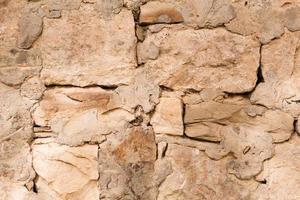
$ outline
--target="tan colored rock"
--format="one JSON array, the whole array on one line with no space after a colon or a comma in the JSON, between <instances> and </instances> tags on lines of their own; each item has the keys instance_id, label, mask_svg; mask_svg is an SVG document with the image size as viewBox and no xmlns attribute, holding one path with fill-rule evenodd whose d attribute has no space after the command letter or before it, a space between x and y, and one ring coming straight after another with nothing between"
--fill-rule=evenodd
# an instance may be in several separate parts
<instances>
[{"instance_id":1,"label":"tan colored rock","mask_svg":"<svg viewBox=\"0 0 300 200\"><path fill-rule=\"evenodd\" d=\"M213 141L220 141L227 133L224 129L224 127L230 125L241 126L246 124L252 127L261 129L269 133L273 138L273 142L281 142L289 139L294 130L293 124L294 120L292 116L279 110L267 110L264 107L251 105L247 99L237 96L236 97L226 98L222 101L207 101L192 105L186 105L185 116L184 120L185 126L185 132L187 136Z\"/></svg>"},{"instance_id":2,"label":"tan colored rock","mask_svg":"<svg viewBox=\"0 0 300 200\"><path fill-rule=\"evenodd\" d=\"M175 23L182 22L183 18L181 14L176 8L173 4L165 3L153 1L154 2L149 2L143 6L141 8L141 13L139 18L139 22L143 24L147 24L164 23Z\"/></svg>"},{"instance_id":3,"label":"tan colored rock","mask_svg":"<svg viewBox=\"0 0 300 200\"><path fill-rule=\"evenodd\" d=\"M43 26L43 21L42 17L35 13L31 10L26 10L20 20L19 25L19 30L20 34L18 38L18 45L17 43L18 48L25 49L29 49L38 38L42 32Z\"/></svg>"},{"instance_id":4,"label":"tan colored rock","mask_svg":"<svg viewBox=\"0 0 300 200\"><path fill-rule=\"evenodd\" d=\"M140 68L135 71L134 82L134 83L128 86L121 86L116 89L116 92L119 96L122 103L122 106L129 110L133 110L137 108L139 106L141 106L143 110L147 113L148 113L153 110L155 105L159 102L159 94L160 90L158 85L154 84L153 83L153 82L146 72L145 72L143 68Z\"/></svg>"},{"instance_id":5,"label":"tan colored rock","mask_svg":"<svg viewBox=\"0 0 300 200\"><path fill-rule=\"evenodd\" d=\"M92 85L103 85L110 86L127 84L131 83L134 69L136 65L135 56L135 43L136 41L134 23L132 13L124 9L118 14L114 16L111 20L107 21L100 19L100 15L91 4L83 4L79 10L73 10L66 12L60 20L44 19L44 30L39 42L39 46L43 54L43 68L41 74L42 80L48 85L54 84L83 86ZM58 47L61 50L57 51Z\"/></svg>"},{"instance_id":6,"label":"tan colored rock","mask_svg":"<svg viewBox=\"0 0 300 200\"><path fill-rule=\"evenodd\" d=\"M253 199L263 200L290 199L297 199L300 197L300 193L298 189L296 189L300 187L300 173L299 167L300 165L299 160L300 150L299 146L300 142L299 136L294 135L292 139L288 142L276 145L275 149L275 153L273 158L265 162L263 172L256 178L260 181L264 181L266 184L260 184L256 191L253 195Z\"/></svg>"},{"instance_id":7,"label":"tan colored rock","mask_svg":"<svg viewBox=\"0 0 300 200\"><path fill-rule=\"evenodd\" d=\"M21 89L21 95L28 98L32 100L36 100L40 99L43 94L43 93L46 89L46 88L42 82L39 78L40 77L35 76L27 80L22 84Z\"/></svg>"},{"instance_id":8,"label":"tan colored rock","mask_svg":"<svg viewBox=\"0 0 300 200\"><path fill-rule=\"evenodd\" d=\"M7 1L0 5L0 22L1 26L0 31L0 39L1 43L0 48L0 81L8 85L19 85L28 77L38 74L42 63L39 50L35 48L28 50L22 50L16 48L17 43L17 39L19 36L19 24L22 18L22 14L26 6L27 0L21 0L19 1Z\"/></svg>"},{"instance_id":9,"label":"tan colored rock","mask_svg":"<svg viewBox=\"0 0 300 200\"><path fill-rule=\"evenodd\" d=\"M39 177L36 181L37 191L40 192L46 192L53 199L77 199L88 200L99 199L99 193L97 189L97 180L99 176L97 166L98 145L85 145L78 147L70 147L45 140L41 140L34 143L32 147L33 151L33 166Z\"/></svg>"},{"instance_id":10,"label":"tan colored rock","mask_svg":"<svg viewBox=\"0 0 300 200\"><path fill-rule=\"evenodd\" d=\"M29 111L33 103L31 100L25 99L20 96L19 90L9 87L0 83L0 124L1 128L0 137L0 141L3 141L17 135L21 138L18 139L23 139L26 141L30 139L32 135L32 122Z\"/></svg>"},{"instance_id":11,"label":"tan colored rock","mask_svg":"<svg viewBox=\"0 0 300 200\"><path fill-rule=\"evenodd\" d=\"M96 2L97 8L101 15L104 19L109 20L115 15L121 12L123 5L123 0L96 0Z\"/></svg>"},{"instance_id":12,"label":"tan colored rock","mask_svg":"<svg viewBox=\"0 0 300 200\"><path fill-rule=\"evenodd\" d=\"M48 6L50 10L70 10L79 9L79 8L81 4L81 0L63 0L65 1L57 0L45 0L45 2Z\"/></svg>"},{"instance_id":13,"label":"tan colored rock","mask_svg":"<svg viewBox=\"0 0 300 200\"><path fill-rule=\"evenodd\" d=\"M233 2L232 6L236 12L236 17L226 24L225 25L228 30L244 35L249 35L253 34L257 36L260 40L264 44L269 42L275 38L279 38L284 32L284 28L286 27L292 31L299 30L299 23L297 17L298 6L300 5L297 1L284 0L280 1L266 1L254 0L252 1L237 1Z\"/></svg>"},{"instance_id":14,"label":"tan colored rock","mask_svg":"<svg viewBox=\"0 0 300 200\"><path fill-rule=\"evenodd\" d=\"M35 177L35 173L32 168L32 157L29 145L24 141L21 140L21 135L17 135L9 140L1 141L0 146L0 185L5 184L13 184L17 185L22 186L32 181Z\"/></svg>"},{"instance_id":15,"label":"tan colored rock","mask_svg":"<svg viewBox=\"0 0 300 200\"><path fill-rule=\"evenodd\" d=\"M34 192L30 192L23 186L11 184L1 184L0 182L0 198L4 200L39 200L37 196ZM43 198L46 200L49 200L47 199Z\"/></svg>"},{"instance_id":16,"label":"tan colored rock","mask_svg":"<svg viewBox=\"0 0 300 200\"><path fill-rule=\"evenodd\" d=\"M299 116L300 112L300 108L298 103L299 99L298 90L299 92L299 85L300 81L299 76L300 56L299 45L300 32L286 32L280 39L272 41L270 44L263 46L262 51L262 71L264 82L260 83L252 94L251 97L251 101L254 103L263 105L269 108L277 108L289 113L295 117Z\"/></svg>"},{"instance_id":17,"label":"tan colored rock","mask_svg":"<svg viewBox=\"0 0 300 200\"><path fill-rule=\"evenodd\" d=\"M227 164L228 172L236 176L241 179L249 179L258 174L262 171L263 167L262 165L264 161L272 157L273 155L273 150L272 139L271 135L263 131L263 130L251 127L242 127L226 127L227 131L224 137L223 144L225 149L233 154L234 159Z\"/></svg>"},{"instance_id":18,"label":"tan colored rock","mask_svg":"<svg viewBox=\"0 0 300 200\"><path fill-rule=\"evenodd\" d=\"M154 169L155 171L154 163L156 159L156 145L153 130L150 128L144 128L139 126L128 130L124 136L124 134L108 137L106 141L100 145L99 158L100 156L99 163L100 177L99 182L100 198L115 200L122 198L127 199L137 199L135 198L154 200L156 197L156 185L153 181Z\"/></svg>"},{"instance_id":19,"label":"tan colored rock","mask_svg":"<svg viewBox=\"0 0 300 200\"><path fill-rule=\"evenodd\" d=\"M221 28L210 30L205 29L195 30L178 25L174 26L168 26L159 32L155 33L148 32L146 38L139 48L147 49L153 44L159 48L160 54L156 60L149 59L143 54L138 53L138 58L145 60L145 70L152 78L153 82L173 89L191 89L200 90L204 88L213 88L232 93L237 93L251 91L255 86L257 78L256 73L259 63L259 43L251 37L243 37L229 32Z\"/></svg>"},{"instance_id":20,"label":"tan colored rock","mask_svg":"<svg viewBox=\"0 0 300 200\"><path fill-rule=\"evenodd\" d=\"M194 200L199 199L222 199L225 197L233 200L246 198L257 185L254 181L248 181L242 182L234 177L227 174L227 170L223 167L230 161L227 159L223 159L219 161L212 160L205 156L205 154L197 149L169 143L165 158L171 161L172 172L160 185L157 200L188 199Z\"/></svg>"},{"instance_id":21,"label":"tan colored rock","mask_svg":"<svg viewBox=\"0 0 300 200\"><path fill-rule=\"evenodd\" d=\"M215 27L223 24L230 21L235 15L233 7L230 5L230 1L226 0L210 0L206 1L188 0L175 1L169 0L165 0L161 1L151 1L141 6L140 23L144 24L163 23L174 23L183 22L194 27Z\"/></svg>"},{"instance_id":22,"label":"tan colored rock","mask_svg":"<svg viewBox=\"0 0 300 200\"><path fill-rule=\"evenodd\" d=\"M183 115L183 108L181 100L177 98L172 98L162 97L161 99L160 97L160 102L157 106L154 114L150 122L153 127L155 133L167 134L174 135L183 135L183 128L184 130L182 117Z\"/></svg>"},{"instance_id":23,"label":"tan colored rock","mask_svg":"<svg viewBox=\"0 0 300 200\"><path fill-rule=\"evenodd\" d=\"M57 138L59 142L71 145L79 145L85 142L100 142L104 140L106 135L115 132L124 132L128 126L130 121L134 120L134 115L125 110L118 107L122 104L120 104L115 92L107 91L97 87L83 88L70 88L54 88L46 91L39 107L37 107L33 115L36 124L40 126L49 126L53 132L57 134Z\"/></svg>"}]
</instances>

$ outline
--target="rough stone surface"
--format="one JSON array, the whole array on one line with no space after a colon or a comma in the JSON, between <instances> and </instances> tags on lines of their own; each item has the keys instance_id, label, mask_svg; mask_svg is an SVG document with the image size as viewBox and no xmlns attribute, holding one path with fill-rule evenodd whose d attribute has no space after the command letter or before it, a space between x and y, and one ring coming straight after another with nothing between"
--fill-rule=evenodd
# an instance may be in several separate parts
<instances>
[{"instance_id":1,"label":"rough stone surface","mask_svg":"<svg viewBox=\"0 0 300 200\"><path fill-rule=\"evenodd\" d=\"M104 85L108 86L128 84L132 81L133 70L136 65L135 56L135 44L136 40L134 30L134 24L133 17L130 11L123 9L109 21L101 20L100 15L92 5L87 4L83 6L78 10L73 10L65 13L60 20L44 19L44 30L39 42L39 47L41 48L43 61L43 68L41 72L41 78L47 85L56 84L62 85L66 84L79 86L96 85Z\"/></svg>"},{"instance_id":2,"label":"rough stone surface","mask_svg":"<svg viewBox=\"0 0 300 200\"><path fill-rule=\"evenodd\" d=\"M205 29L195 30L184 27L179 26L169 26L156 33L148 32L145 40L140 46L141 51L138 51L139 58L144 62L147 73L151 75L155 83L174 89L191 89L200 90L204 88L218 88L224 91L234 93L239 93L251 91L254 87L257 79L256 72L259 65L259 43L251 37L243 37L229 32L222 28L212 29L213 30ZM158 48L159 52L158 56L153 57L153 52L152 48Z\"/></svg>"},{"instance_id":3,"label":"rough stone surface","mask_svg":"<svg viewBox=\"0 0 300 200\"><path fill-rule=\"evenodd\" d=\"M0 0L0 200L214 200L300 200L299 148L300 142L300 70L300 0L44 0Z\"/></svg>"},{"instance_id":4,"label":"rough stone surface","mask_svg":"<svg viewBox=\"0 0 300 200\"><path fill-rule=\"evenodd\" d=\"M183 109L181 100L177 98L169 98L164 97L160 98L160 103L157 105L156 110L151 120L151 125L152 125L155 132L158 133L174 135L183 135L183 122L182 117Z\"/></svg>"}]
</instances>

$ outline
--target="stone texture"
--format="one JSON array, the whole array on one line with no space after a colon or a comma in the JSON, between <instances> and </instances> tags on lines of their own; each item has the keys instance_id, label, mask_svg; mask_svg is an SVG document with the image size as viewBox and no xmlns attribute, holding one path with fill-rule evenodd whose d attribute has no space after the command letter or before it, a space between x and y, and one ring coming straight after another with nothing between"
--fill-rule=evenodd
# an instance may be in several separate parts
<instances>
[{"instance_id":1,"label":"stone texture","mask_svg":"<svg viewBox=\"0 0 300 200\"><path fill-rule=\"evenodd\" d=\"M135 57L135 44L136 40L134 32L134 25L132 13L124 9L109 21L101 20L99 14L93 6L94 5L84 4L77 10L73 10L65 13L60 20L44 19L44 30L39 42L39 46L43 53L43 68L41 72L41 79L48 85L54 84L83 86L92 85L105 85L109 86L127 84L131 83L133 70L136 64Z\"/></svg>"},{"instance_id":2,"label":"stone texture","mask_svg":"<svg viewBox=\"0 0 300 200\"><path fill-rule=\"evenodd\" d=\"M186 0L177 1L167 0L162 1L151 1L142 6L141 7L140 23L150 24L157 23L173 23L184 22L184 23L194 27L215 27L223 24L229 21L236 16L233 8L228 0L210 0L206 1Z\"/></svg>"},{"instance_id":3,"label":"stone texture","mask_svg":"<svg viewBox=\"0 0 300 200\"><path fill-rule=\"evenodd\" d=\"M183 109L181 100L177 98L169 98L164 97L160 98L160 103L157 105L156 110L151 120L151 124L153 127L155 133L169 134L172 135L183 135L183 118L182 120Z\"/></svg>"},{"instance_id":4,"label":"stone texture","mask_svg":"<svg viewBox=\"0 0 300 200\"><path fill-rule=\"evenodd\" d=\"M118 98L114 92L104 90L98 87L82 88L70 87L72 88L54 88L46 91L42 100L33 115L36 125L47 127L48 125L52 131L58 135L57 141L71 145L77 145L89 141L93 142L97 141L100 142L105 139L105 136L113 132L123 132L129 124L130 121L134 120L134 116L129 112L119 107L120 105ZM115 119L112 122L111 119Z\"/></svg>"},{"instance_id":5,"label":"stone texture","mask_svg":"<svg viewBox=\"0 0 300 200\"><path fill-rule=\"evenodd\" d=\"M272 41L270 44L263 46L262 51L262 71L264 82L260 83L252 94L251 97L251 101L254 103L263 105L269 108L277 108L289 113L295 117L299 116L300 110L298 103L299 97L298 93L299 89L299 74L300 58L299 43L300 33L298 32L290 33L292 32L286 32L280 39Z\"/></svg>"},{"instance_id":6,"label":"stone texture","mask_svg":"<svg viewBox=\"0 0 300 200\"><path fill-rule=\"evenodd\" d=\"M97 180L99 176L97 166L98 145L85 145L78 147L71 147L55 143L46 139L42 139L35 142L32 147L33 151L32 153L33 157L33 166L39 177L37 181L36 180L37 191L45 192L53 199L72 199L93 200L99 199L99 193L97 189Z\"/></svg>"},{"instance_id":7,"label":"stone texture","mask_svg":"<svg viewBox=\"0 0 300 200\"><path fill-rule=\"evenodd\" d=\"M296 14L299 7L299 3L297 0L295 1L282 0L278 1L270 1L253 0L249 1L236 1L232 4L236 13L236 17L229 22L225 25L228 30L244 35L248 35L253 34L259 38L262 43L266 43L270 42L273 38L279 38L284 32L284 27L286 27L293 31L299 30L297 14Z\"/></svg>"},{"instance_id":8,"label":"stone texture","mask_svg":"<svg viewBox=\"0 0 300 200\"><path fill-rule=\"evenodd\" d=\"M282 198L289 199L298 199L300 196L299 190L296 188L299 188L300 181L299 166L300 166L299 159L299 148L300 140L298 136L294 135L292 139L289 142L277 145L275 149L275 154L273 158L265 162L263 172L256 178L260 181L265 181L265 184L260 184L252 199L256 199L263 200L268 199L273 200Z\"/></svg>"},{"instance_id":9,"label":"stone texture","mask_svg":"<svg viewBox=\"0 0 300 200\"><path fill-rule=\"evenodd\" d=\"M215 100L203 101L199 103L187 105L186 107L184 120L186 127L185 132L188 136L213 141L220 141L227 132L225 128L229 125L242 126L246 124L254 129L256 128L261 129L269 133L272 137L274 142L281 142L289 139L294 130L293 124L294 120L292 116L279 110L268 110L264 107L250 104L249 100L239 96L223 98L223 100ZM275 120L278 123L274 123Z\"/></svg>"},{"instance_id":10,"label":"stone texture","mask_svg":"<svg viewBox=\"0 0 300 200\"><path fill-rule=\"evenodd\" d=\"M299 175L299 93L300 41L300 0L67 0L0 0L0 199L7 200L202 200L295 200L300 198L298 190L300 182Z\"/></svg>"},{"instance_id":11,"label":"stone texture","mask_svg":"<svg viewBox=\"0 0 300 200\"><path fill-rule=\"evenodd\" d=\"M195 30L184 27L178 26L167 27L157 33L148 32L145 40L140 45L138 53L139 60L145 62L145 66L147 73L151 75L153 82L173 89L191 89L200 90L204 88L218 88L224 91L234 93L239 93L251 91L254 87L257 79L256 72L259 65L259 43L251 37L243 37L229 32L221 28L210 30L207 29ZM159 49L159 56L153 61L152 52L148 49L154 47Z\"/></svg>"}]
</instances>

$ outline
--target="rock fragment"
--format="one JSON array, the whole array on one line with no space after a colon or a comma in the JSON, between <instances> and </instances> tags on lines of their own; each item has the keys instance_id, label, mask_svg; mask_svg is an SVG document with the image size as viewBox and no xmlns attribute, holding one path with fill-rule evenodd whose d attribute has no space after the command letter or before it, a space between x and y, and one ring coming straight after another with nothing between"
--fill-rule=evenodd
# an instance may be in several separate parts
<instances>
[{"instance_id":1,"label":"rock fragment","mask_svg":"<svg viewBox=\"0 0 300 200\"><path fill-rule=\"evenodd\" d=\"M183 120L182 122L183 108L182 103L180 99L176 98L161 97L160 102L157 106L154 114L152 117L151 122L150 122L153 127L155 133L174 135L183 135Z\"/></svg>"}]
</instances>

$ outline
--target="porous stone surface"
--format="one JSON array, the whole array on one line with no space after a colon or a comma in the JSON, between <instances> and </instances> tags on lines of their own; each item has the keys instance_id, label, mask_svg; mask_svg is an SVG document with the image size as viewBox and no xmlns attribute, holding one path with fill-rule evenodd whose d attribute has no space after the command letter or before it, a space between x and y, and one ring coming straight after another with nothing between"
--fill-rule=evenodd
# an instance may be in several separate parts
<instances>
[{"instance_id":1,"label":"porous stone surface","mask_svg":"<svg viewBox=\"0 0 300 200\"><path fill-rule=\"evenodd\" d=\"M67 0L0 0L0 200L238 200L298 200L300 183L300 106L300 0Z\"/></svg>"}]
</instances>

